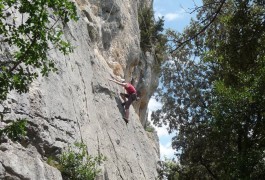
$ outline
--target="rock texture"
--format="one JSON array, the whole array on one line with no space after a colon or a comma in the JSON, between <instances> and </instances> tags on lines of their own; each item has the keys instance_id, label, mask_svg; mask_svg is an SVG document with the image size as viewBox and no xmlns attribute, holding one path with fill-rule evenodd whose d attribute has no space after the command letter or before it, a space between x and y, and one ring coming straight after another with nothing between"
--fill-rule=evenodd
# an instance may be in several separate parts
<instances>
[{"instance_id":1,"label":"rock texture","mask_svg":"<svg viewBox=\"0 0 265 180\"><path fill-rule=\"evenodd\" d=\"M46 77L38 78L31 86L28 94L19 95L12 91L5 105L12 110L4 119L27 118L29 122L27 139L19 143L14 143L8 140L0 145L0 179L30 179L34 180L41 179L62 179L60 172L56 169L48 165L46 161L48 157L58 155L68 146L77 141L83 141L88 147L88 152L93 155L101 153L108 158L101 167L102 173L97 179L115 180L126 179L136 180L157 179L157 162L159 158L159 149L157 136L148 134L143 128L146 118L147 105L150 98L157 85L157 75L153 72L152 67L154 60L151 54L143 54L140 49L140 35L137 18L138 18L138 7L144 4L151 6L153 1L96 0L76 0L80 20L76 22L70 22L64 26L65 37L75 48L74 52L66 56L56 51L50 51L50 57L56 60L57 72ZM141 100L130 107L130 121L127 126L122 118L123 111L118 93L123 92L122 88L108 80L111 74L123 77L128 81L132 80L141 93Z\"/></svg>"}]
</instances>

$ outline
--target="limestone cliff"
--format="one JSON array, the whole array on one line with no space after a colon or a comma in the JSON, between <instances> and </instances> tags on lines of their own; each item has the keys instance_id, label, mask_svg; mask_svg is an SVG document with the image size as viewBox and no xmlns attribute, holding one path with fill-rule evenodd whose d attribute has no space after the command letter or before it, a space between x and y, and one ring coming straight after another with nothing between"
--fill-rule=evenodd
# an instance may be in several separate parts
<instances>
[{"instance_id":1,"label":"limestone cliff","mask_svg":"<svg viewBox=\"0 0 265 180\"><path fill-rule=\"evenodd\" d=\"M140 45L140 34L138 24L138 8L144 4L152 7L152 0L143 1L137 0L132 1L126 0L76 0L76 4L80 18L78 22L70 22L64 26L65 39L69 40L75 48L73 53L66 56L56 51L51 51L49 55L56 61L57 72L46 77L42 77L33 82L27 94L19 95L14 92L10 94L6 104L11 111L4 119L27 118L29 122L27 140L19 143L14 143L9 140L0 145L0 179L30 179L34 180L45 179L62 179L60 172L46 163L47 157L57 155L68 145L81 140L88 146L88 152L93 155L101 153L107 157L107 161L102 166L102 174L97 178L107 180L130 179L135 180L156 179L157 173L157 162L159 158L158 138L154 135L149 136L143 127L146 120L147 105L150 98L157 85L157 77L152 68L154 60L151 54L141 52ZM118 95L122 88L108 80L110 74L124 77L128 81L132 80L141 93L141 99L130 108L130 121L127 127L122 118L123 112L120 99Z\"/></svg>"}]
</instances>

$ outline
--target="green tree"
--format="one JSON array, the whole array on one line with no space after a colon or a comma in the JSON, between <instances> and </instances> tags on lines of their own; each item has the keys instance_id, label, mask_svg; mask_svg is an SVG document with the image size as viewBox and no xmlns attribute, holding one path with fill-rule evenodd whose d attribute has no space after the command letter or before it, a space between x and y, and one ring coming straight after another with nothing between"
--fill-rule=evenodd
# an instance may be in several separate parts
<instances>
[{"instance_id":1,"label":"green tree","mask_svg":"<svg viewBox=\"0 0 265 180\"><path fill-rule=\"evenodd\" d=\"M9 51L2 51L2 57L0 63L0 101L6 100L6 96L9 91L14 90L18 91L20 93L28 92L28 85L38 76L37 69L40 69L42 75L47 75L49 71L55 70L53 59L49 59L47 54L50 49L54 47L66 54L72 50L70 44L62 39L62 30L56 26L59 20L66 24L70 18L76 20L77 20L75 4L67 0L36 0L32 1L26 0L2 0L0 6L0 23L1 45L11 47Z\"/></svg>"},{"instance_id":2,"label":"green tree","mask_svg":"<svg viewBox=\"0 0 265 180\"><path fill-rule=\"evenodd\" d=\"M138 17L140 32L141 37L140 38L140 46L142 50L142 51L146 52L148 51L154 53L156 60L157 65L156 65L158 73L160 70L160 66L165 59L165 56L167 47L166 42L167 44L167 39L165 35L163 34L164 28L164 18L159 18L156 22L154 18L154 13L152 9L147 7L143 7L138 9Z\"/></svg>"},{"instance_id":3,"label":"green tree","mask_svg":"<svg viewBox=\"0 0 265 180\"><path fill-rule=\"evenodd\" d=\"M160 91L157 98L163 102L163 107L152 115L156 123L168 123L171 131L176 130L177 136L173 138L172 144L175 149L180 151L179 158L183 170L180 174L180 179L261 179L265 171L265 132L263 131L265 123L264 119L265 111L264 85L265 67L264 44L265 30L264 22L265 8L261 1L235 0L222 0L218 1L204 0L202 7L196 7L197 13L197 20L192 20L190 25L182 35L173 31L168 31L168 36L171 43L171 55L176 58L163 67L161 81L164 89ZM182 64L192 64L186 67Z\"/></svg>"},{"instance_id":4,"label":"green tree","mask_svg":"<svg viewBox=\"0 0 265 180\"><path fill-rule=\"evenodd\" d=\"M172 160L165 158L165 160L164 161L160 161L159 177L158 178L162 180L164 179L169 180L177 180L179 179L179 175L180 167L178 163L177 165L177 163L173 158Z\"/></svg>"},{"instance_id":5,"label":"green tree","mask_svg":"<svg viewBox=\"0 0 265 180\"><path fill-rule=\"evenodd\" d=\"M29 84L40 75L47 76L50 71L56 71L54 60L48 57L49 50L53 48L57 49L63 53L66 54L72 51L72 48L70 44L62 38L63 32L58 22L66 23L71 19L76 20L78 19L74 3L67 0L36 0L32 1L28 0L0 0L0 47L1 45L0 53L0 104L4 107L4 111L0 113L2 121L4 114L8 113L2 102L6 99L8 93L13 90L17 91L19 93L24 93L28 92Z\"/></svg>"}]
</instances>

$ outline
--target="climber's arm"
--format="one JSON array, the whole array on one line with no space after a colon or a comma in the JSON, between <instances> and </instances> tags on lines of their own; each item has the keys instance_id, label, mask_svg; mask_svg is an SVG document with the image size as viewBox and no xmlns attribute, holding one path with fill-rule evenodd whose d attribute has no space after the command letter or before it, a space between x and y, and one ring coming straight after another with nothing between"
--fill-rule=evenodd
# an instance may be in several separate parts
<instances>
[{"instance_id":1,"label":"climber's arm","mask_svg":"<svg viewBox=\"0 0 265 180\"><path fill-rule=\"evenodd\" d=\"M114 83L118 84L122 86L125 86L126 84L127 83L123 83L119 81L112 79L108 79L111 81L116 82Z\"/></svg>"}]
</instances>

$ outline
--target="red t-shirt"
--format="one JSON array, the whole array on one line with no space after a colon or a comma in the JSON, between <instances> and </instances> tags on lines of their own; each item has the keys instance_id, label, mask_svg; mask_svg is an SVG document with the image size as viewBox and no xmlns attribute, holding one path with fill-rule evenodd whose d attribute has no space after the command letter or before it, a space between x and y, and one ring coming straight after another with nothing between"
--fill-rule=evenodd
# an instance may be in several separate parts
<instances>
[{"instance_id":1,"label":"red t-shirt","mask_svg":"<svg viewBox=\"0 0 265 180\"><path fill-rule=\"evenodd\" d=\"M132 85L128 83L126 84L129 86L125 87L124 87L128 94L132 94L136 93L136 90L133 85Z\"/></svg>"}]
</instances>

